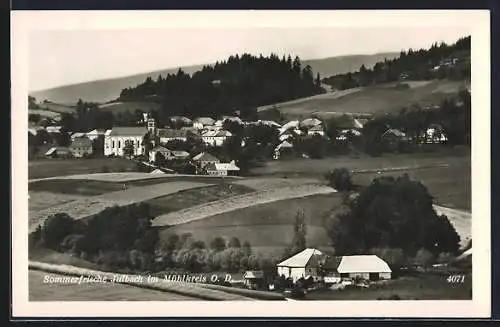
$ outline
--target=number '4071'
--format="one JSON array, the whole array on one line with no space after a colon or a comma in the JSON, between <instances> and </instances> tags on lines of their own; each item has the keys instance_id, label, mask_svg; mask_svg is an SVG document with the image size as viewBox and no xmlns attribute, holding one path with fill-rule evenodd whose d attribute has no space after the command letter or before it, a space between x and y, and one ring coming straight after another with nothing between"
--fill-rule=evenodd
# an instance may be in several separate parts
<instances>
[{"instance_id":1,"label":"number '4071'","mask_svg":"<svg viewBox=\"0 0 500 327\"><path fill-rule=\"evenodd\" d=\"M447 282L450 283L464 283L465 281L465 275L451 275L447 278Z\"/></svg>"}]
</instances>

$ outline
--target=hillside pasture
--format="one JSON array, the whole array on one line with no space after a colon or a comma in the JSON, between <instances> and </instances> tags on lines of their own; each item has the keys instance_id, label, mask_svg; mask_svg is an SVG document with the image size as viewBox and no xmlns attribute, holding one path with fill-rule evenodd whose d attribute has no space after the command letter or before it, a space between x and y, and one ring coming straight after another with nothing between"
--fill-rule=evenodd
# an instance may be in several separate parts
<instances>
[{"instance_id":1,"label":"hillside pasture","mask_svg":"<svg viewBox=\"0 0 500 327\"><path fill-rule=\"evenodd\" d=\"M44 118L48 118L56 120L60 120L61 116L61 114L60 113L48 110L40 109L29 109L28 112L29 115L33 114L36 115L40 115L40 117Z\"/></svg>"},{"instance_id":2,"label":"hillside pasture","mask_svg":"<svg viewBox=\"0 0 500 327\"><path fill-rule=\"evenodd\" d=\"M191 182L173 182L132 188L120 191L112 192L99 195L86 197L81 199L54 206L44 209L38 211L29 217L30 231L32 231L50 215L58 213L66 213L75 219L81 219L98 213L108 207L116 205L121 206L137 203L185 190L195 188L207 186L208 184Z\"/></svg>"},{"instance_id":3,"label":"hillside pasture","mask_svg":"<svg viewBox=\"0 0 500 327\"><path fill-rule=\"evenodd\" d=\"M137 166L135 162L124 158L109 158L106 157L102 158L72 159L46 159L32 160L28 161L28 179L36 179L67 175L100 173L105 169L110 172L137 171Z\"/></svg>"},{"instance_id":4,"label":"hillside pasture","mask_svg":"<svg viewBox=\"0 0 500 327\"><path fill-rule=\"evenodd\" d=\"M369 172L355 173L352 180L359 185L368 185L376 176L392 176L397 177L407 173L411 180L421 181L427 188L429 192L434 198L436 203L445 207L467 210L471 210L471 168L469 164L457 164L446 166L424 167L417 169L404 169L396 171L382 171L379 175L376 171Z\"/></svg>"},{"instance_id":5,"label":"hillside pasture","mask_svg":"<svg viewBox=\"0 0 500 327\"><path fill-rule=\"evenodd\" d=\"M396 83L390 83L329 93L279 104L260 107L259 110L262 111L275 107L290 119L295 118L305 117L315 114L320 115L324 113L378 114L395 112L399 112L401 108L410 106L415 103L423 106L439 104L443 100L457 92L466 85L461 81L438 80L432 81L405 81L401 82L409 85L409 88L396 88Z\"/></svg>"},{"instance_id":6,"label":"hillside pasture","mask_svg":"<svg viewBox=\"0 0 500 327\"><path fill-rule=\"evenodd\" d=\"M181 191L176 193L152 199L145 202L151 206L152 212L156 215L160 215L184 209L203 204L228 198L235 196L252 192L254 190L243 185L221 184Z\"/></svg>"},{"instance_id":7,"label":"hillside pasture","mask_svg":"<svg viewBox=\"0 0 500 327\"><path fill-rule=\"evenodd\" d=\"M277 178L273 177L265 178L258 178L248 178L240 180L232 181L231 184L235 185L239 185L252 188L252 189L262 191L277 188L308 184L316 184L321 181L316 178Z\"/></svg>"},{"instance_id":8,"label":"hillside pasture","mask_svg":"<svg viewBox=\"0 0 500 327\"><path fill-rule=\"evenodd\" d=\"M62 104L50 102L46 102L48 103L39 103L39 107L42 109L53 112L60 113L58 114L65 113L72 113L76 112L76 108L70 105L66 104Z\"/></svg>"},{"instance_id":9,"label":"hillside pasture","mask_svg":"<svg viewBox=\"0 0 500 327\"><path fill-rule=\"evenodd\" d=\"M460 243L461 247L465 247L472 238L472 218L471 213L467 211L448 208L437 205L433 206L439 215L446 215L453 226L461 238Z\"/></svg>"},{"instance_id":10,"label":"hillside pasture","mask_svg":"<svg viewBox=\"0 0 500 327\"><path fill-rule=\"evenodd\" d=\"M52 179L50 180L42 180L31 182L28 185L29 192L38 195L39 192L51 193L53 194L76 195L89 196L102 194L110 192L123 190L123 184L119 183L108 182L89 180Z\"/></svg>"},{"instance_id":11,"label":"hillside pasture","mask_svg":"<svg viewBox=\"0 0 500 327\"><path fill-rule=\"evenodd\" d=\"M34 192L30 191L29 194L29 199L28 203L30 215L40 210L41 210L65 203L83 199L85 196L78 195L74 194L65 194L67 193L56 194L51 192L39 191Z\"/></svg>"},{"instance_id":12,"label":"hillside pasture","mask_svg":"<svg viewBox=\"0 0 500 327\"><path fill-rule=\"evenodd\" d=\"M328 157L321 159L309 159L301 158L285 160L271 160L251 170L252 175L261 177L266 176L281 177L286 176L290 177L295 175L309 178L322 176L329 171L336 168L346 168L354 172L372 172L388 170L408 170L426 167L445 167L456 164L461 165L471 163L470 151L463 151L460 149L444 149L443 151L424 153L402 154L386 154L376 157L366 156L354 157L356 156L343 155Z\"/></svg>"},{"instance_id":13,"label":"hillside pasture","mask_svg":"<svg viewBox=\"0 0 500 327\"><path fill-rule=\"evenodd\" d=\"M135 112L135 110L139 110L143 112L150 112L154 110L158 110L162 107L158 104L153 102L141 101L135 102L115 102L103 104L100 105L99 108L106 111L111 111L115 114L120 112L124 112L128 111L131 112Z\"/></svg>"},{"instance_id":14,"label":"hillside pasture","mask_svg":"<svg viewBox=\"0 0 500 327\"><path fill-rule=\"evenodd\" d=\"M226 238L237 237L242 243L248 241L251 245L253 252L272 257L281 255L286 247L290 246L294 235L293 228L297 212L303 211L306 219L307 227L307 246L322 249L331 250L330 241L324 227L323 217L328 213L339 208L341 204L341 195L336 193L313 195L261 204L249 202L247 207L238 209L170 227L161 231L161 237L166 238L173 233L180 235L184 233L191 233L195 239L204 241L208 245L216 235Z\"/></svg>"},{"instance_id":15,"label":"hillside pasture","mask_svg":"<svg viewBox=\"0 0 500 327\"><path fill-rule=\"evenodd\" d=\"M152 225L157 227L164 226L178 225L216 215L244 208L251 206L273 202L288 199L304 197L317 194L327 194L337 192L328 186L318 184L314 185L310 185L302 185L278 188L262 191L258 191L200 205L159 216L153 220Z\"/></svg>"},{"instance_id":16,"label":"hillside pasture","mask_svg":"<svg viewBox=\"0 0 500 327\"><path fill-rule=\"evenodd\" d=\"M151 180L168 181L182 180L199 181L229 180L228 181L240 178L236 176L228 176L224 177L204 175L165 174L153 174L141 172L116 172L114 173L100 173L80 174L61 176L57 176L38 179L31 179L29 183L38 182L45 180L84 180L100 182L119 183L124 183L124 182L136 184L142 182L147 183Z\"/></svg>"}]
</instances>

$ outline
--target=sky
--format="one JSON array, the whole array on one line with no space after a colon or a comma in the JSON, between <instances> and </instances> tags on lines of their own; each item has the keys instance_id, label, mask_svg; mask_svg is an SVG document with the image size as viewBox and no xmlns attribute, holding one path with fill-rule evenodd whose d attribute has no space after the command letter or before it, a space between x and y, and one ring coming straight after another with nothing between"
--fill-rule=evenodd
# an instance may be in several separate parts
<instances>
[{"instance_id":1,"label":"sky","mask_svg":"<svg viewBox=\"0 0 500 327\"><path fill-rule=\"evenodd\" d=\"M29 36L29 90L34 91L65 85L108 78L119 77L158 70L198 64L207 64L226 59L229 55L245 53L269 55L270 53L298 55L301 59L312 59L355 54L369 54L398 51L410 48L428 48L435 42L453 43L459 38L471 34L467 27L433 26L432 27L368 28L257 28L217 29L213 28L183 29L85 30L63 30L33 31Z\"/></svg>"}]
</instances>

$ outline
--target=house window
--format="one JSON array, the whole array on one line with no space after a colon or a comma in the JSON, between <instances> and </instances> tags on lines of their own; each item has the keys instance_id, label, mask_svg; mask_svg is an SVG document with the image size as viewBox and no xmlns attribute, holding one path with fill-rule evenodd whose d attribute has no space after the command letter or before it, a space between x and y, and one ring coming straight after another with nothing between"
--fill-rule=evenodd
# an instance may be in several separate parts
<instances>
[{"instance_id":1,"label":"house window","mask_svg":"<svg viewBox=\"0 0 500 327\"><path fill-rule=\"evenodd\" d=\"M121 148L121 142L119 139L118 144L118 148Z\"/></svg>"},{"instance_id":2,"label":"house window","mask_svg":"<svg viewBox=\"0 0 500 327\"><path fill-rule=\"evenodd\" d=\"M112 144L112 148L115 148L115 142L113 139Z\"/></svg>"}]
</instances>

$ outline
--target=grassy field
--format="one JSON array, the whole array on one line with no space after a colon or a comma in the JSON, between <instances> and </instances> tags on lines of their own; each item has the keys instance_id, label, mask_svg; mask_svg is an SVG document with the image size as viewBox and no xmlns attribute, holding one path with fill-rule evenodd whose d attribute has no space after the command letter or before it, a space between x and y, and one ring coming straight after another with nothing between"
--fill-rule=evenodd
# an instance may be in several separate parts
<instances>
[{"instance_id":1,"label":"grassy field","mask_svg":"<svg viewBox=\"0 0 500 327\"><path fill-rule=\"evenodd\" d=\"M207 203L251 192L254 190L251 188L239 185L232 185L229 188L229 184L219 184L205 187L182 191L161 197L146 201L151 207L155 215L160 215Z\"/></svg>"},{"instance_id":2,"label":"grassy field","mask_svg":"<svg viewBox=\"0 0 500 327\"><path fill-rule=\"evenodd\" d=\"M28 209L29 207L29 216L36 215L37 212L48 208L70 202L75 201L81 200L86 197L82 195L61 193L57 194L50 192L38 191L40 192L29 192Z\"/></svg>"},{"instance_id":3,"label":"grassy field","mask_svg":"<svg viewBox=\"0 0 500 327\"><path fill-rule=\"evenodd\" d=\"M319 194L327 194L336 192L335 190L325 185L306 185L302 185L292 186L254 192L237 196L196 206L159 216L153 220L152 225L157 227L177 225L202 219L216 215L233 211L239 209L243 209L248 207L282 200L298 198Z\"/></svg>"},{"instance_id":4,"label":"grassy field","mask_svg":"<svg viewBox=\"0 0 500 327\"><path fill-rule=\"evenodd\" d=\"M336 168L346 168L352 171L354 182L366 186L375 176L382 175L399 176L406 173L413 179L421 181L435 198L437 204L453 208L467 210L471 210L471 162L470 155L465 155L459 151L450 150L445 152L405 154L388 154L380 157L366 158L356 158L348 156L331 157L322 159L300 159L269 161L265 165L253 169L252 174L260 176L274 177L305 178L316 178L321 179L325 173Z\"/></svg>"},{"instance_id":5,"label":"grassy field","mask_svg":"<svg viewBox=\"0 0 500 327\"><path fill-rule=\"evenodd\" d=\"M281 178L268 177L266 178L248 178L230 182L234 185L239 185L249 187L255 190L267 190L276 188L296 186L296 185L315 184L322 181L322 179L312 178L293 178L295 179Z\"/></svg>"},{"instance_id":6,"label":"grassy field","mask_svg":"<svg viewBox=\"0 0 500 327\"><path fill-rule=\"evenodd\" d=\"M308 246L324 249L329 247L330 242L323 226L323 218L326 213L340 206L341 199L339 193L316 195L295 199L278 201L270 203L250 206L246 208L216 215L199 220L171 227L160 232L163 238L173 233L192 233L194 238L202 240L208 245L216 235L227 238L238 237L241 242L248 241L255 252L270 256L282 254L283 250L291 244L294 233L293 226L297 212L302 209L307 221L307 242Z\"/></svg>"},{"instance_id":7,"label":"grassy field","mask_svg":"<svg viewBox=\"0 0 500 327\"><path fill-rule=\"evenodd\" d=\"M52 214L63 212L68 214L75 219L81 219L98 213L108 207L115 205L123 206L141 202L166 195L193 188L203 187L208 184L191 182L186 181L184 182L176 182L164 183L132 188L125 190L107 193L99 195L86 197L79 200L73 201L34 212L29 218L30 228L31 232L47 217Z\"/></svg>"},{"instance_id":8,"label":"grassy field","mask_svg":"<svg viewBox=\"0 0 500 327\"><path fill-rule=\"evenodd\" d=\"M108 181L90 177L89 179L65 178L58 178L37 180L29 183L29 192L45 192L69 194L82 195L95 195L124 190L124 184L126 188L140 187L165 183L172 183L185 181L206 184L221 183L221 178L214 177L212 178L200 178L196 176L188 177L173 175L165 177L152 178L152 175L146 174L143 179L122 180Z\"/></svg>"},{"instance_id":9,"label":"grassy field","mask_svg":"<svg viewBox=\"0 0 500 327\"><path fill-rule=\"evenodd\" d=\"M48 110L40 109L29 109L28 112L29 115L34 114L40 115L40 117L44 118L48 118L58 120L60 120L61 116L61 114L60 113Z\"/></svg>"},{"instance_id":10,"label":"grassy field","mask_svg":"<svg viewBox=\"0 0 500 327\"><path fill-rule=\"evenodd\" d=\"M403 170L382 172L378 174L375 172L359 173L353 174L353 180L356 184L363 185L367 185L377 176L400 176L405 173L408 174L411 179L420 181L426 186L430 193L435 198L435 202L443 206L453 208L467 210L471 211L471 181L470 164L464 163L452 165L445 167L436 167L416 169L407 169Z\"/></svg>"},{"instance_id":11,"label":"grassy field","mask_svg":"<svg viewBox=\"0 0 500 327\"><path fill-rule=\"evenodd\" d=\"M240 177L234 176L229 176L221 177L217 176L201 175L168 174L154 174L142 172L113 172L109 173L92 173L68 175L56 176L44 178L30 179L29 183L51 180L68 180L72 181L77 180L82 180L115 183L122 183L127 182L127 185L135 185L155 183L159 183L159 181L168 181L185 180L205 182L210 181L231 181L236 179L240 179Z\"/></svg>"},{"instance_id":12,"label":"grassy field","mask_svg":"<svg viewBox=\"0 0 500 327\"><path fill-rule=\"evenodd\" d=\"M53 103L40 103L39 105L41 109L43 109L54 112L59 113L72 113L76 112L76 109L70 105L65 104Z\"/></svg>"},{"instance_id":13,"label":"grassy field","mask_svg":"<svg viewBox=\"0 0 500 327\"><path fill-rule=\"evenodd\" d=\"M52 284L42 282L45 276L55 277L62 275L44 273L46 272L30 270L28 275L29 289L29 301L179 301L200 300L196 298L173 293L141 288L127 285L111 283L77 284L61 284L63 283Z\"/></svg>"},{"instance_id":14,"label":"grassy field","mask_svg":"<svg viewBox=\"0 0 500 327\"><path fill-rule=\"evenodd\" d=\"M131 171L136 171L136 163L127 159L119 158L90 158L88 159L44 159L29 161L28 164L28 179L34 179L68 175L81 174L100 173L105 166L110 172Z\"/></svg>"},{"instance_id":15,"label":"grassy field","mask_svg":"<svg viewBox=\"0 0 500 327\"><path fill-rule=\"evenodd\" d=\"M257 176L270 176L281 177L286 176L291 177L295 175L300 176L321 176L332 169L345 167L354 172L373 171L388 169L407 169L432 166L444 166L456 164L471 163L470 150L458 148L454 149L443 148L436 152L404 154L387 154L377 157L373 157L366 155L359 156L349 155L341 155L316 159L299 158L295 159L271 160L264 163L260 166L252 169L251 174Z\"/></svg>"},{"instance_id":16,"label":"grassy field","mask_svg":"<svg viewBox=\"0 0 500 327\"><path fill-rule=\"evenodd\" d=\"M462 86L464 86L463 82L443 80L435 80L437 81L414 82L410 81L406 82L410 87L406 89L396 89L396 83L391 83L324 94L312 97L279 104L276 104L276 108L280 110L284 115L290 118L301 117L305 117L312 114L316 114L320 115L336 113L352 113L375 114L393 112L397 112L403 107L418 103L423 106L438 104L445 98L453 95L459 91ZM273 105L258 108L261 111L273 107Z\"/></svg>"},{"instance_id":17,"label":"grassy field","mask_svg":"<svg viewBox=\"0 0 500 327\"><path fill-rule=\"evenodd\" d=\"M107 111L111 111L115 114L126 111L133 112L138 109L144 112L149 112L153 110L158 110L162 107L158 104L153 102L140 101L142 102L117 102L99 105L101 109Z\"/></svg>"},{"instance_id":18,"label":"grassy field","mask_svg":"<svg viewBox=\"0 0 500 327\"><path fill-rule=\"evenodd\" d=\"M423 273L416 276L401 277L366 289L346 289L337 291L331 290L312 291L306 295L306 300L372 300L383 299L387 300L389 297L397 295L402 300L468 300L472 299L472 278L471 274L466 275L465 282L458 284L447 283L447 279L448 275L444 275L428 273Z\"/></svg>"},{"instance_id":19,"label":"grassy field","mask_svg":"<svg viewBox=\"0 0 500 327\"><path fill-rule=\"evenodd\" d=\"M67 194L80 195L97 195L115 191L123 190L123 183L115 183L90 180L84 180L56 179L54 180L43 180L29 183L29 189L30 193L35 192L46 192Z\"/></svg>"}]
</instances>

